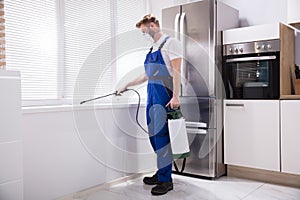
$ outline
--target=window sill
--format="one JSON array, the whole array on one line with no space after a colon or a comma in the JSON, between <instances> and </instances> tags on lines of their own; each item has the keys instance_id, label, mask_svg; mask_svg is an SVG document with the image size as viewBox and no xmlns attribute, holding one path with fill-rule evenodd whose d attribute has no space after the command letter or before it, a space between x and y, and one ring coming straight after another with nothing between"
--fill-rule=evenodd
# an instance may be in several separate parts
<instances>
[{"instance_id":1,"label":"window sill","mask_svg":"<svg viewBox=\"0 0 300 200\"><path fill-rule=\"evenodd\" d=\"M119 103L113 103L115 104L109 103L94 104L74 105L63 105L43 106L34 106L22 107L22 113L25 114L41 113L60 112L80 111L80 110L84 111L85 110L96 110L111 109L120 108L120 109L132 107L137 107L138 103L137 102L125 103L121 102ZM140 106L145 108L145 102L141 102Z\"/></svg>"}]
</instances>

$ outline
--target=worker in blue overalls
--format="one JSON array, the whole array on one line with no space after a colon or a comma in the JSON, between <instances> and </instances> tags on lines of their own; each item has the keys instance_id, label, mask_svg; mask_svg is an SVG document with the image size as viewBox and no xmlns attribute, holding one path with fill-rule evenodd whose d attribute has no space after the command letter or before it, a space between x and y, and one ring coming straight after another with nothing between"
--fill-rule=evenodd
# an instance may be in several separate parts
<instances>
[{"instance_id":1,"label":"worker in blue overalls","mask_svg":"<svg viewBox=\"0 0 300 200\"><path fill-rule=\"evenodd\" d=\"M126 84L126 86L118 90L118 94L124 91L129 87L140 84L148 80L147 91L147 100L146 115L150 142L157 156L157 165L158 171L151 177L145 177L143 180L144 183L150 185L157 185L150 190L153 195L162 195L173 189L173 184L171 175L172 169L172 154L170 145L170 141L167 122L167 107L172 109L180 107L179 95L180 87L180 72L182 57L182 49L179 41L162 33L159 22L153 14L148 14L140 21L135 26L140 29L144 35L153 40L153 45L146 57L144 64L145 72L134 80Z\"/></svg>"}]
</instances>

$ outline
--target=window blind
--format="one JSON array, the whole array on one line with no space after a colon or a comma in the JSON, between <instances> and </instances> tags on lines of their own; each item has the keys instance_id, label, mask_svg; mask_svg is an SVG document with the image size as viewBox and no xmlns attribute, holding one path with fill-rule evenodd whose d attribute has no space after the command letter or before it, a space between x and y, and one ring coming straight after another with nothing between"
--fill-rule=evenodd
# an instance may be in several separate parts
<instances>
[{"instance_id":1,"label":"window blind","mask_svg":"<svg viewBox=\"0 0 300 200\"><path fill-rule=\"evenodd\" d=\"M133 50L145 42L135 28L135 24L146 12L147 0L95 0L91 1L47 0L5 0L5 7L7 51L6 65L8 69L21 71L22 81L22 100L41 100L45 102L50 102L44 100L58 100L67 99L71 100L77 95L81 100L93 96L109 93L115 89L118 76L125 80L123 75L136 69L135 67L142 64L144 56L128 55L128 49Z\"/></svg>"},{"instance_id":2,"label":"window blind","mask_svg":"<svg viewBox=\"0 0 300 200\"><path fill-rule=\"evenodd\" d=\"M17 70L21 72L22 96L22 100L55 100L59 99L59 82L58 53L58 37L57 14L57 1L41 0L37 0L33 1L29 0L5 0L6 39L6 68L12 70Z\"/></svg>"},{"instance_id":3,"label":"window blind","mask_svg":"<svg viewBox=\"0 0 300 200\"><path fill-rule=\"evenodd\" d=\"M126 32L131 31L136 29L135 25L143 16L147 14L147 4L146 0L117 0L115 1L116 5L116 33L119 34Z\"/></svg>"},{"instance_id":4,"label":"window blind","mask_svg":"<svg viewBox=\"0 0 300 200\"><path fill-rule=\"evenodd\" d=\"M81 100L101 94L105 94L112 91L113 74L112 68L109 64L112 58L112 52L114 48L112 34L112 27L113 23L112 19L112 4L110 0L98 0L96 1L64 1L64 51L64 63L65 69L64 74L64 97L70 99L77 98Z\"/></svg>"},{"instance_id":5,"label":"window blind","mask_svg":"<svg viewBox=\"0 0 300 200\"><path fill-rule=\"evenodd\" d=\"M4 2L2 1L0 1L0 69L5 69L6 65L5 56L5 27L4 10Z\"/></svg>"},{"instance_id":6,"label":"window blind","mask_svg":"<svg viewBox=\"0 0 300 200\"><path fill-rule=\"evenodd\" d=\"M117 87L123 85L132 80L143 73L144 73L144 69L143 65L145 57L149 50L150 46L147 42L142 36L142 32L135 27L136 23L141 20L143 16L147 14L147 0L122 0L120 1L115 1L116 5L116 25L115 23L116 29L116 83ZM137 87L143 99L146 97L146 89L145 84Z\"/></svg>"}]
</instances>

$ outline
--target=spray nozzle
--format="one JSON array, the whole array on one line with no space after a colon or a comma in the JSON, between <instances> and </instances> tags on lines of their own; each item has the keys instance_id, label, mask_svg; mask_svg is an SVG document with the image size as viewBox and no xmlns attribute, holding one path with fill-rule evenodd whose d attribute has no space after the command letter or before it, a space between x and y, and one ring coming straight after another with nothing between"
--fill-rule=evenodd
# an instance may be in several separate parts
<instances>
[{"instance_id":1,"label":"spray nozzle","mask_svg":"<svg viewBox=\"0 0 300 200\"><path fill-rule=\"evenodd\" d=\"M115 92L115 96L121 96L122 94L123 93L129 90L130 89L126 89L124 90L119 93L118 92L118 91Z\"/></svg>"}]
</instances>

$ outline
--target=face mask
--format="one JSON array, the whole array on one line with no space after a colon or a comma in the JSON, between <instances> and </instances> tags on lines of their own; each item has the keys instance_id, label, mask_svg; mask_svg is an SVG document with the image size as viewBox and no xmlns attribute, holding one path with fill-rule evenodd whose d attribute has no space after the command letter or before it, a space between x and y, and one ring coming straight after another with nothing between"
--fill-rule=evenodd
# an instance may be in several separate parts
<instances>
[{"instance_id":1,"label":"face mask","mask_svg":"<svg viewBox=\"0 0 300 200\"><path fill-rule=\"evenodd\" d=\"M143 35L146 41L153 43L154 43L154 40L153 39L149 34L145 33Z\"/></svg>"}]
</instances>

